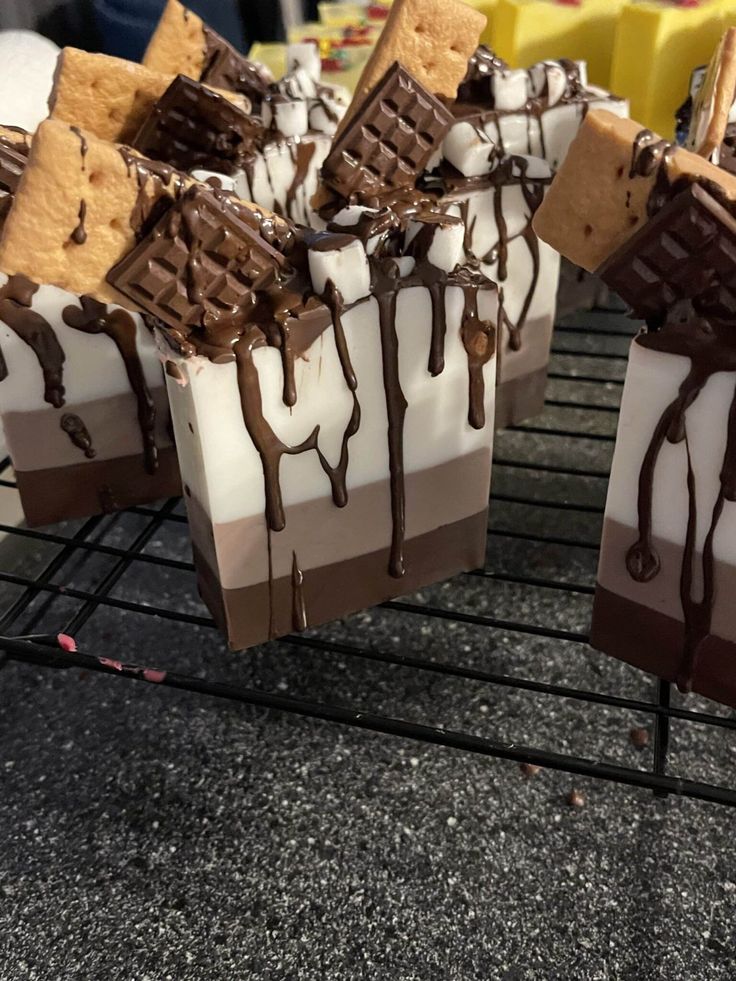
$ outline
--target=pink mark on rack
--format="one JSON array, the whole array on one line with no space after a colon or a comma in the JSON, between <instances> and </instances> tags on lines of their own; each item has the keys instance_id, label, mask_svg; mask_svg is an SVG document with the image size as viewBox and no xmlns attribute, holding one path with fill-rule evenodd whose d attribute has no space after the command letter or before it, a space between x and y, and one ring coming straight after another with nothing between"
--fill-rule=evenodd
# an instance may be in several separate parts
<instances>
[{"instance_id":1,"label":"pink mark on rack","mask_svg":"<svg viewBox=\"0 0 736 981\"><path fill-rule=\"evenodd\" d=\"M124 666L121 661L102 657L98 658L98 662L103 666L108 667L116 671L123 672Z\"/></svg>"},{"instance_id":2,"label":"pink mark on rack","mask_svg":"<svg viewBox=\"0 0 736 981\"><path fill-rule=\"evenodd\" d=\"M66 652L71 653L76 653L78 650L75 639L69 635L59 633L56 638L60 648Z\"/></svg>"},{"instance_id":3,"label":"pink mark on rack","mask_svg":"<svg viewBox=\"0 0 736 981\"><path fill-rule=\"evenodd\" d=\"M146 668L143 671L143 676L146 681L155 684L160 684L165 680L167 672L160 670Z\"/></svg>"}]
</instances>

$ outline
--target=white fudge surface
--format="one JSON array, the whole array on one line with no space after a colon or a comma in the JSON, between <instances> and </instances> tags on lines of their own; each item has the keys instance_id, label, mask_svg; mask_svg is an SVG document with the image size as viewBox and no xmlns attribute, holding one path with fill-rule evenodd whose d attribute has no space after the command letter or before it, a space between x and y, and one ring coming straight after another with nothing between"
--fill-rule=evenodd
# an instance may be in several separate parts
<instances>
[{"instance_id":1,"label":"white fudge surface","mask_svg":"<svg viewBox=\"0 0 736 981\"><path fill-rule=\"evenodd\" d=\"M605 517L636 529L638 524L637 509L638 482L643 460L662 413L677 395L679 387L690 369L690 360L685 357L652 351L634 342L631 347L622 403ZM686 429L696 488L697 520L696 548L700 551L711 522L713 505L719 492L719 476L726 446L728 417L736 380L733 373L720 372L711 376L694 403L686 412ZM685 443L674 444L664 441L655 470L652 512L652 536L684 547L688 520L687 453ZM736 565L736 505L726 502L714 538L714 557Z\"/></svg>"},{"instance_id":2,"label":"white fudge surface","mask_svg":"<svg viewBox=\"0 0 736 981\"><path fill-rule=\"evenodd\" d=\"M129 392L131 388L123 360L113 340L105 334L90 334L66 325L61 316L66 306L80 307L79 299L74 295L52 286L42 284L33 297L32 309L44 318L56 335L65 354L63 377L66 404L72 405ZM32 411L50 407L44 399L44 382L40 362L31 347L0 319L0 344L9 374L0 385L0 412ZM149 389L162 385L162 370L154 338L139 316L131 313L137 328L137 349ZM5 286L8 276L0 273L0 286ZM113 304L108 309L117 309Z\"/></svg>"},{"instance_id":3,"label":"white fudge surface","mask_svg":"<svg viewBox=\"0 0 736 981\"><path fill-rule=\"evenodd\" d=\"M183 480L215 524L265 514L265 496L262 462L244 427L235 364L215 364L200 356L188 360L175 357L162 339L162 351L180 367L185 379L184 386L167 377ZM495 358L484 367L486 427L475 431L468 423L468 358L459 334L465 295L459 287L446 288L447 327L444 371L433 379L427 369L431 331L431 305L428 289L414 286L398 293L396 318L401 386L408 403L403 438L405 473L415 472L489 446L492 442ZM265 416L279 438L290 446L300 443L320 424L320 446L331 464L336 464L353 404L339 361L332 328L328 327L295 366L297 402L292 411L282 401L283 375L280 351L270 347L259 348L253 356L259 375ZM377 301L371 297L343 314L343 325L351 359L358 381L357 395L361 406L361 426L349 444L348 489L389 479L386 397L383 379ZM329 483L313 451L281 458L281 486L285 507L330 495ZM495 321L497 310L496 293L490 290L479 292L479 311L482 317Z\"/></svg>"}]
</instances>

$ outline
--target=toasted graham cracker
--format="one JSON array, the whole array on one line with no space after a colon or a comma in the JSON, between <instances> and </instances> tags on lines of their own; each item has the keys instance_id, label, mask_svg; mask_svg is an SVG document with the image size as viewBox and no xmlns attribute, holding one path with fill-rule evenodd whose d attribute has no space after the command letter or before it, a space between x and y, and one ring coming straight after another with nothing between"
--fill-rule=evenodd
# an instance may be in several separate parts
<instances>
[{"instance_id":1,"label":"toasted graham cracker","mask_svg":"<svg viewBox=\"0 0 736 981\"><path fill-rule=\"evenodd\" d=\"M647 202L657 177L656 170L647 176L631 175L634 143L642 128L638 122L618 117L604 109L589 112L532 223L538 236L570 260L592 273L647 221ZM680 148L672 149L667 171L672 182L682 178L706 178L720 186L729 198L736 200L736 178L692 152Z\"/></svg>"},{"instance_id":2,"label":"toasted graham cracker","mask_svg":"<svg viewBox=\"0 0 736 981\"><path fill-rule=\"evenodd\" d=\"M206 46L203 21L195 14L187 9L177 0L168 0L160 20L152 36L142 62L147 68L164 73L184 74L196 80L200 79L204 67Z\"/></svg>"},{"instance_id":3,"label":"toasted graham cracker","mask_svg":"<svg viewBox=\"0 0 736 981\"><path fill-rule=\"evenodd\" d=\"M187 187L196 182L175 173L169 181L142 179L130 159L140 157L132 151L101 140L55 120L45 120L34 135L30 156L0 238L0 271L10 275L20 273L39 283L49 283L78 294L88 294L103 302L115 302L130 308L132 304L106 282L107 271L136 246L135 219L143 203L146 207L165 195L174 196L178 181ZM71 236L80 223L81 202L85 205L84 223L85 239L80 245ZM245 202L260 214L279 222L275 215Z\"/></svg>"},{"instance_id":4,"label":"toasted graham cracker","mask_svg":"<svg viewBox=\"0 0 736 981\"><path fill-rule=\"evenodd\" d=\"M50 101L51 118L78 126L104 140L124 143L132 141L154 104L163 94L176 76L154 71L142 65L106 55L94 54L67 47L60 54ZM241 107L248 101L234 93L214 89L220 94Z\"/></svg>"},{"instance_id":5,"label":"toasted graham cracker","mask_svg":"<svg viewBox=\"0 0 736 981\"><path fill-rule=\"evenodd\" d=\"M736 27L731 27L722 37L709 64L701 87L694 100L688 135L685 144L686 148L708 159L719 149L725 135L729 114L736 97Z\"/></svg>"},{"instance_id":6,"label":"toasted graham cracker","mask_svg":"<svg viewBox=\"0 0 736 981\"><path fill-rule=\"evenodd\" d=\"M380 80L395 61L399 62L432 94L455 98L458 86L466 74L468 60L476 49L487 21L483 14L458 0L395 0L378 41L362 73L349 108L337 132L342 130L347 120L359 109L368 93Z\"/></svg>"}]
</instances>

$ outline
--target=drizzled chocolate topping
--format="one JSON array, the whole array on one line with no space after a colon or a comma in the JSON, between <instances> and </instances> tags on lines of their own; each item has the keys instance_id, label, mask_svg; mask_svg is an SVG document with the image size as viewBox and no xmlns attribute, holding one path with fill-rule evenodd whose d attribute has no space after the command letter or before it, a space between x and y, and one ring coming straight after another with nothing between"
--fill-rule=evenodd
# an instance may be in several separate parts
<instances>
[{"instance_id":1,"label":"drizzled chocolate topping","mask_svg":"<svg viewBox=\"0 0 736 981\"><path fill-rule=\"evenodd\" d=\"M158 452L155 441L155 427L156 409L145 376L136 341L137 330L135 322L129 313L121 309L110 310L107 306L89 296L81 296L80 301L81 307L68 305L62 312L64 323L73 328L91 334L106 334L115 344L124 364L127 376L138 403L138 420L142 438L145 469L150 473L154 473L158 465Z\"/></svg>"},{"instance_id":2,"label":"drizzled chocolate topping","mask_svg":"<svg viewBox=\"0 0 736 981\"><path fill-rule=\"evenodd\" d=\"M45 318L32 309L33 298L39 287L21 274L10 277L5 285L0 288L0 320L16 333L34 352L41 368L44 382L44 400L56 408L64 405L63 367L65 356L55 332Z\"/></svg>"},{"instance_id":3,"label":"drizzled chocolate topping","mask_svg":"<svg viewBox=\"0 0 736 981\"><path fill-rule=\"evenodd\" d=\"M509 65L485 45L480 45L469 60L466 75L458 88L457 101L490 105L492 100L491 81L494 75L509 69Z\"/></svg>"},{"instance_id":4,"label":"drizzled chocolate topping","mask_svg":"<svg viewBox=\"0 0 736 981\"><path fill-rule=\"evenodd\" d=\"M29 147L23 142L13 142L4 137L0 136L0 190L8 194L14 194L26 165L29 153Z\"/></svg>"}]
</instances>

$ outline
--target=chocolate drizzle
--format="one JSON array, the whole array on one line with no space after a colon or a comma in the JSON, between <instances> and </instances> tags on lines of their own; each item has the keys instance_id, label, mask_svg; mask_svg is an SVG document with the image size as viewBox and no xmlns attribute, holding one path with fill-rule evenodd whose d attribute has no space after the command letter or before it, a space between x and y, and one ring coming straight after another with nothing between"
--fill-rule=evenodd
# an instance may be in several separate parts
<instances>
[{"instance_id":1,"label":"chocolate drizzle","mask_svg":"<svg viewBox=\"0 0 736 981\"><path fill-rule=\"evenodd\" d=\"M85 226L85 222L87 209L86 200L81 199L78 215L78 224L72 232L70 237L71 241L78 245L83 245L87 240L87 232Z\"/></svg>"},{"instance_id":2,"label":"chocolate drizzle","mask_svg":"<svg viewBox=\"0 0 736 981\"><path fill-rule=\"evenodd\" d=\"M372 279L372 293L378 305L382 355L382 368L388 420L388 437L392 526L389 572L392 577L401 578L405 573L404 553L405 521L405 496L403 438L404 422L407 404L400 382L399 371L399 344L396 329L396 309L398 268L391 259L374 261L371 265Z\"/></svg>"},{"instance_id":3,"label":"chocolate drizzle","mask_svg":"<svg viewBox=\"0 0 736 981\"><path fill-rule=\"evenodd\" d=\"M294 175L287 191L285 203L285 211L288 216L293 216L297 193L303 187L308 175L309 167L316 150L316 144L312 142L304 142L300 141L289 145L291 157L295 167Z\"/></svg>"},{"instance_id":4,"label":"chocolate drizzle","mask_svg":"<svg viewBox=\"0 0 736 981\"><path fill-rule=\"evenodd\" d=\"M296 551L292 551L292 570L291 574L292 592L292 627L296 632L301 632L307 629L308 621L303 587L304 581L304 576L298 562Z\"/></svg>"},{"instance_id":5,"label":"chocolate drizzle","mask_svg":"<svg viewBox=\"0 0 736 981\"><path fill-rule=\"evenodd\" d=\"M88 144L86 138L77 126L71 126L70 128L73 133L79 138L80 142L81 170L84 172L86 169L86 158L88 151Z\"/></svg>"},{"instance_id":6,"label":"chocolate drizzle","mask_svg":"<svg viewBox=\"0 0 736 981\"><path fill-rule=\"evenodd\" d=\"M137 346L137 330L135 322L130 314L121 309L110 310L106 305L89 296L80 296L81 309L71 305L64 308L62 315L64 323L73 328L89 334L105 334L114 342L123 361L128 378L138 404L138 420L142 438L145 468L148 473L154 473L158 465L158 453L155 441L155 426L156 412L154 403L147 384Z\"/></svg>"},{"instance_id":7,"label":"chocolate drizzle","mask_svg":"<svg viewBox=\"0 0 736 981\"><path fill-rule=\"evenodd\" d=\"M23 275L14 275L9 278L7 282L0 290L0 320L16 333L34 352L41 368L44 381L44 400L58 409L64 404L63 367L65 356L56 334L45 318L32 309L33 298L39 288Z\"/></svg>"},{"instance_id":8,"label":"chocolate drizzle","mask_svg":"<svg viewBox=\"0 0 736 981\"><path fill-rule=\"evenodd\" d=\"M96 452L92 444L92 440L88 430L83 421L78 415L71 413L65 413L61 416L60 423L60 427L68 436L73 445L83 451L86 458L92 459L96 456Z\"/></svg>"}]
</instances>

